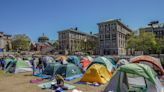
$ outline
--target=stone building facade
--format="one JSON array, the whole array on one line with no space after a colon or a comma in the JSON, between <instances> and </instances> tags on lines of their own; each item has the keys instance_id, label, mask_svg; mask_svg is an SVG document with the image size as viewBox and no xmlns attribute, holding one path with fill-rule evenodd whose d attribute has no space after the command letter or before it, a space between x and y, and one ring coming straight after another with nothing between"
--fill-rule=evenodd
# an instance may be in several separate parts
<instances>
[{"instance_id":1,"label":"stone building facade","mask_svg":"<svg viewBox=\"0 0 164 92\"><path fill-rule=\"evenodd\" d=\"M12 48L11 39L12 41L11 35L8 35L3 32L0 32L0 47L1 51L7 50L6 51L13 49Z\"/></svg>"},{"instance_id":2,"label":"stone building facade","mask_svg":"<svg viewBox=\"0 0 164 92\"><path fill-rule=\"evenodd\" d=\"M141 31L150 32L154 33L156 38L164 38L164 23L159 23L161 24L155 24L151 26L149 26L143 27L139 29L140 31L141 33Z\"/></svg>"},{"instance_id":3,"label":"stone building facade","mask_svg":"<svg viewBox=\"0 0 164 92\"><path fill-rule=\"evenodd\" d=\"M69 29L68 29L61 31L58 32L59 42L59 48L60 52L64 53L68 53L71 54L78 51L86 52L87 51L93 51L91 52L96 53L97 50L98 38L97 36L92 34L93 33L88 34L83 32L81 32L76 28L71 28Z\"/></svg>"},{"instance_id":4,"label":"stone building facade","mask_svg":"<svg viewBox=\"0 0 164 92\"><path fill-rule=\"evenodd\" d=\"M99 23L98 22L99 34L99 51L100 55L126 55L126 36L133 31L130 29L118 19L113 19L115 20L109 20Z\"/></svg>"}]
</instances>

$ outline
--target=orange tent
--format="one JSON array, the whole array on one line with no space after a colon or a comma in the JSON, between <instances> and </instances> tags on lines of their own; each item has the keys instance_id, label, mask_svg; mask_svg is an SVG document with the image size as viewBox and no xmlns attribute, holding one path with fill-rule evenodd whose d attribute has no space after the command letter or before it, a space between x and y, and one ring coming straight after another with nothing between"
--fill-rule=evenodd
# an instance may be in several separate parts
<instances>
[{"instance_id":1,"label":"orange tent","mask_svg":"<svg viewBox=\"0 0 164 92\"><path fill-rule=\"evenodd\" d=\"M83 69L86 69L89 65L91 63L88 59L84 59L80 61L80 65L81 64Z\"/></svg>"},{"instance_id":2,"label":"orange tent","mask_svg":"<svg viewBox=\"0 0 164 92\"><path fill-rule=\"evenodd\" d=\"M62 55L64 56L61 55L59 56L57 56L55 60L60 60L62 57L63 60L67 60L67 56Z\"/></svg>"},{"instance_id":3,"label":"orange tent","mask_svg":"<svg viewBox=\"0 0 164 92\"><path fill-rule=\"evenodd\" d=\"M142 56L137 56L131 59L130 60L131 63L142 63L143 62L150 63L154 66L155 70L159 70L158 71L162 73L160 74L164 74L164 71L162 66L159 60L159 59L146 55L140 55Z\"/></svg>"}]
</instances>

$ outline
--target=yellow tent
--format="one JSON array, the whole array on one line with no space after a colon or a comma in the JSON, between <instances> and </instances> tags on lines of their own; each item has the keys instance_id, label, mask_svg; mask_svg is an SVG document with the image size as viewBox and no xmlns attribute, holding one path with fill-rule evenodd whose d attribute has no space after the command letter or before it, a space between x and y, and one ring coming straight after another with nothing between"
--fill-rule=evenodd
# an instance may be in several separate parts
<instances>
[{"instance_id":1,"label":"yellow tent","mask_svg":"<svg viewBox=\"0 0 164 92\"><path fill-rule=\"evenodd\" d=\"M106 67L100 64L95 64L91 66L85 73L80 81L83 82L92 82L90 83L96 82L102 84L104 84L109 81L112 76L112 73L108 71Z\"/></svg>"}]
</instances>

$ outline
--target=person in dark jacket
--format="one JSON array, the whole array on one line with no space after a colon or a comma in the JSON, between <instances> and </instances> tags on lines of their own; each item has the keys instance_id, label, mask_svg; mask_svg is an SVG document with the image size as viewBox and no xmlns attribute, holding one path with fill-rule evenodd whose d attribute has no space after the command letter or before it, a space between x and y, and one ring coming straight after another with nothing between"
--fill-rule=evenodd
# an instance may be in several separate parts
<instances>
[{"instance_id":1,"label":"person in dark jacket","mask_svg":"<svg viewBox=\"0 0 164 92\"><path fill-rule=\"evenodd\" d=\"M41 58L40 56L39 61L37 67L38 69L39 67L39 73L42 73L43 71L43 63Z\"/></svg>"},{"instance_id":2,"label":"person in dark jacket","mask_svg":"<svg viewBox=\"0 0 164 92\"><path fill-rule=\"evenodd\" d=\"M35 74L36 66L35 62L35 58L33 56L31 60L30 61L30 62L32 66L33 72L33 76Z\"/></svg>"},{"instance_id":3,"label":"person in dark jacket","mask_svg":"<svg viewBox=\"0 0 164 92\"><path fill-rule=\"evenodd\" d=\"M2 59L1 57L0 62L2 69L3 71L5 68L5 61L3 57Z\"/></svg>"}]
</instances>

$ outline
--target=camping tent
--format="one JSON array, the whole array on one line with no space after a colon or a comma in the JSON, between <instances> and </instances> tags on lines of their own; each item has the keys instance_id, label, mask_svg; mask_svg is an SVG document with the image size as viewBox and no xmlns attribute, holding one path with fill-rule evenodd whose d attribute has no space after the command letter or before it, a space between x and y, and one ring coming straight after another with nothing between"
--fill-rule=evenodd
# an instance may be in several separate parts
<instances>
[{"instance_id":1,"label":"camping tent","mask_svg":"<svg viewBox=\"0 0 164 92\"><path fill-rule=\"evenodd\" d=\"M68 80L71 79L78 77L82 75L81 70L75 65L70 63L66 64L54 63L52 63L48 65L43 72L43 74L50 75L54 78L54 77L56 74L60 74L61 76L67 80L68 78Z\"/></svg>"},{"instance_id":2,"label":"camping tent","mask_svg":"<svg viewBox=\"0 0 164 92\"><path fill-rule=\"evenodd\" d=\"M162 90L163 86L161 84L159 80L155 75L153 70L147 65L141 64L126 64L128 65L123 65L119 67L111 79L109 83L105 89L104 92L111 92L109 91L114 92L162 92Z\"/></svg>"},{"instance_id":3,"label":"camping tent","mask_svg":"<svg viewBox=\"0 0 164 92\"><path fill-rule=\"evenodd\" d=\"M86 56L87 59L91 62L94 60L91 56Z\"/></svg>"},{"instance_id":4,"label":"camping tent","mask_svg":"<svg viewBox=\"0 0 164 92\"><path fill-rule=\"evenodd\" d=\"M105 68L106 66L108 70L111 71L114 69L114 65L107 59L104 57L99 57L95 58L93 62L88 66L88 68L94 64L101 64L105 66Z\"/></svg>"},{"instance_id":5,"label":"camping tent","mask_svg":"<svg viewBox=\"0 0 164 92\"><path fill-rule=\"evenodd\" d=\"M56 71L61 65L60 63L49 63L45 69L43 70L43 74L53 76L53 75Z\"/></svg>"},{"instance_id":6,"label":"camping tent","mask_svg":"<svg viewBox=\"0 0 164 92\"><path fill-rule=\"evenodd\" d=\"M105 56L105 58L106 58L114 65L116 65L116 63L115 59L111 56Z\"/></svg>"},{"instance_id":7,"label":"camping tent","mask_svg":"<svg viewBox=\"0 0 164 92\"><path fill-rule=\"evenodd\" d=\"M89 82L93 83L94 82L102 84L107 83L105 82L109 81L110 77L111 79L112 73L108 71L106 67L100 64L95 64L93 65L88 69L87 70L80 81L83 82Z\"/></svg>"},{"instance_id":8,"label":"camping tent","mask_svg":"<svg viewBox=\"0 0 164 92\"><path fill-rule=\"evenodd\" d=\"M62 57L63 60L67 60L67 56L61 55L58 56L54 59L56 60L60 60Z\"/></svg>"},{"instance_id":9,"label":"camping tent","mask_svg":"<svg viewBox=\"0 0 164 92\"><path fill-rule=\"evenodd\" d=\"M7 59L6 62L7 62L6 65L6 70L5 68L6 72L15 73L25 72L29 72L33 70L32 69L31 67L27 62L26 60L26 62L22 60L18 60L18 61L10 59ZM9 60L10 60L10 61L9 62Z\"/></svg>"},{"instance_id":10,"label":"camping tent","mask_svg":"<svg viewBox=\"0 0 164 92\"><path fill-rule=\"evenodd\" d=\"M69 56L67 60L69 62L79 66L80 62L80 59L76 56Z\"/></svg>"},{"instance_id":11,"label":"camping tent","mask_svg":"<svg viewBox=\"0 0 164 92\"><path fill-rule=\"evenodd\" d=\"M129 64L129 62L128 61L124 59L121 59L117 62L116 67L117 68L123 65Z\"/></svg>"},{"instance_id":12,"label":"camping tent","mask_svg":"<svg viewBox=\"0 0 164 92\"><path fill-rule=\"evenodd\" d=\"M84 59L80 61L81 66L82 64L82 69L84 70L88 67L91 62L91 61L88 60L88 59Z\"/></svg>"},{"instance_id":13,"label":"camping tent","mask_svg":"<svg viewBox=\"0 0 164 92\"><path fill-rule=\"evenodd\" d=\"M49 56L43 56L41 60L44 62L51 63L56 61L51 57Z\"/></svg>"},{"instance_id":14,"label":"camping tent","mask_svg":"<svg viewBox=\"0 0 164 92\"><path fill-rule=\"evenodd\" d=\"M140 55L142 56L137 56L133 58L130 59L130 62L133 63L142 63L146 64L150 66L156 71L158 71L162 74L164 74L164 71L162 66L159 60L159 59L149 56L145 55Z\"/></svg>"}]
</instances>

